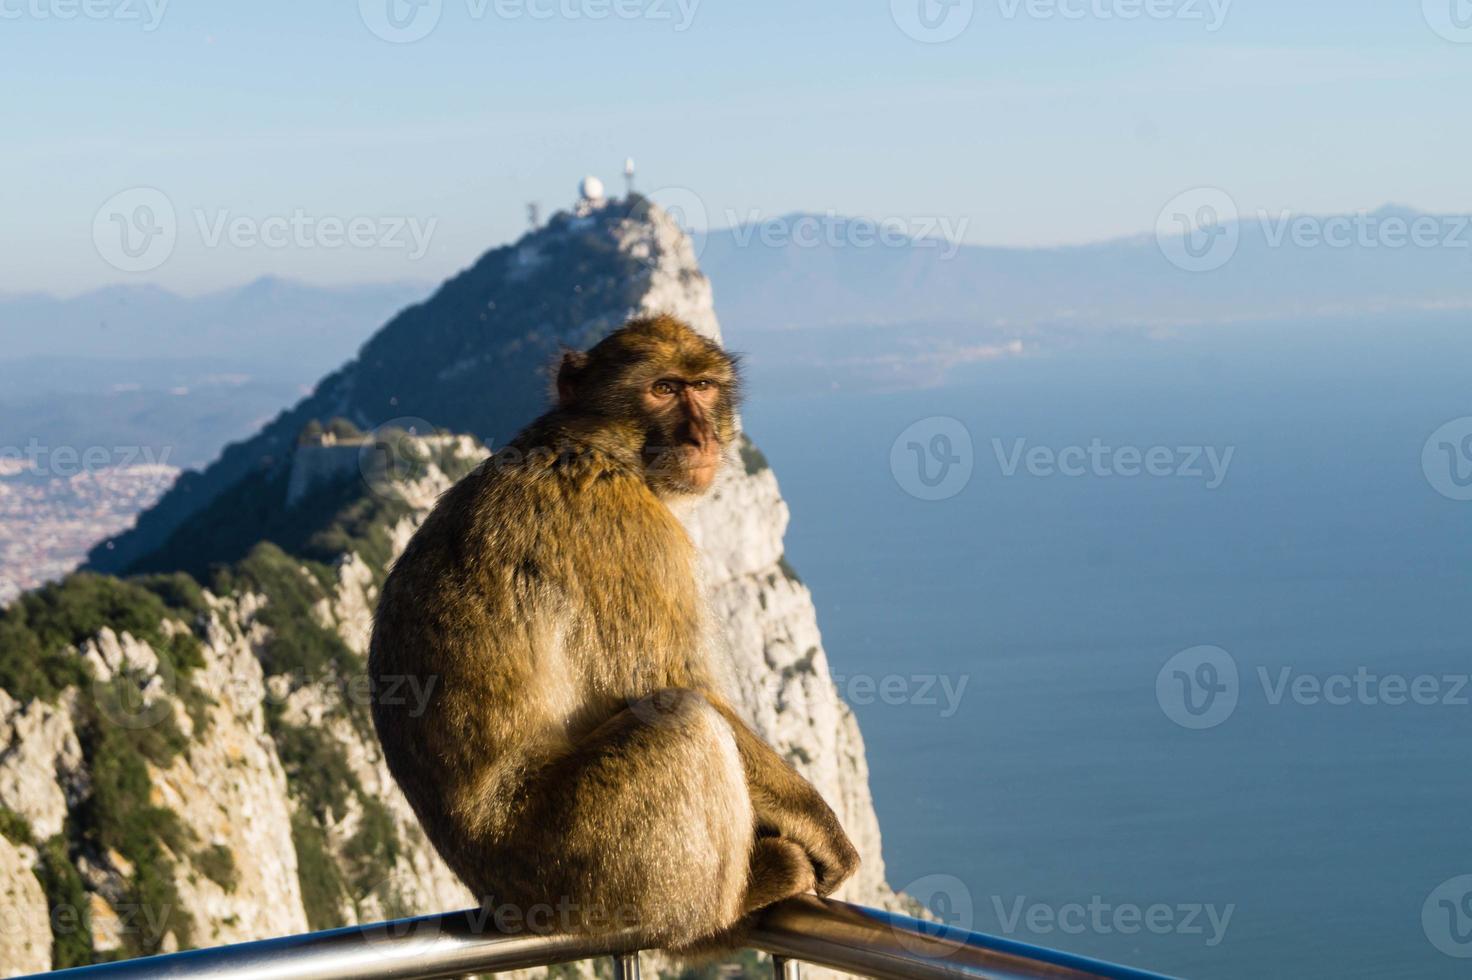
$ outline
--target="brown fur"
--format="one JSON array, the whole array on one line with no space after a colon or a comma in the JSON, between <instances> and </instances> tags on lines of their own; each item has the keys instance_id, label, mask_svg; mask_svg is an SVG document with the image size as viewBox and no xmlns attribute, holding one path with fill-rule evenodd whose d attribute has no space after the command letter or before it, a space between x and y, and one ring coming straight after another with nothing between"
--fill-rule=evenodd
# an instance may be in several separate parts
<instances>
[{"instance_id":1,"label":"brown fur","mask_svg":"<svg viewBox=\"0 0 1472 980\"><path fill-rule=\"evenodd\" d=\"M370 652L375 722L389 765L438 851L475 894L495 907L553 907L547 928L599 933L633 924L647 945L702 950L739 943L738 923L751 911L806 890L828 893L856 870L858 855L820 795L747 727L717 692L704 643L705 608L697 586L695 549L667 502L705 490L735 437L736 365L718 346L669 316L634 320L585 353L567 353L557 373L559 406L535 422L503 451L445 494L392 570L380 600ZM426 711L378 695L404 676L434 682Z\"/></svg>"}]
</instances>

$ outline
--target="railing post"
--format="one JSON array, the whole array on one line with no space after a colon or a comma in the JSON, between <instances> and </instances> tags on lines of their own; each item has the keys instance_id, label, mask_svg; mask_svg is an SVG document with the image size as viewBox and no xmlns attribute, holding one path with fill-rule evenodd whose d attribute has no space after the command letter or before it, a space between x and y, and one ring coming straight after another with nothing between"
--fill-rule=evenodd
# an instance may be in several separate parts
<instances>
[{"instance_id":1,"label":"railing post","mask_svg":"<svg viewBox=\"0 0 1472 980\"><path fill-rule=\"evenodd\" d=\"M773 980L801 980L801 970L799 961L776 955L772 955Z\"/></svg>"},{"instance_id":2,"label":"railing post","mask_svg":"<svg viewBox=\"0 0 1472 980\"><path fill-rule=\"evenodd\" d=\"M613 956L613 980L640 980L640 965L638 952Z\"/></svg>"}]
</instances>

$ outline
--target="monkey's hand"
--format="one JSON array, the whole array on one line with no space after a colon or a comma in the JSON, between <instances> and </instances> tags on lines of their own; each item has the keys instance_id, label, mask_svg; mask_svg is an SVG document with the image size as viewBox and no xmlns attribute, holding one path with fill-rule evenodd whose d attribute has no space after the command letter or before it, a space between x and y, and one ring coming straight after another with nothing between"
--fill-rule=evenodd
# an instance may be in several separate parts
<instances>
[{"instance_id":1,"label":"monkey's hand","mask_svg":"<svg viewBox=\"0 0 1472 980\"><path fill-rule=\"evenodd\" d=\"M816 893L821 896L829 895L854 874L860 863L860 857L832 810L813 787L791 770L786 770L792 781L781 789L786 792L773 793L769 786L751 786L751 795L756 814L759 835L786 838L802 848L812 866Z\"/></svg>"}]
</instances>

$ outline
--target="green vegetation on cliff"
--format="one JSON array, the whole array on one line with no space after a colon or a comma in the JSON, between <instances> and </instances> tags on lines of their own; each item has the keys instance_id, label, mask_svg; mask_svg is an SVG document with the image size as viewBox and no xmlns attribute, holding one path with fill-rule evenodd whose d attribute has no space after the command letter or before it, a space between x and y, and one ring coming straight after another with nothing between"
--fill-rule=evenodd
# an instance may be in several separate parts
<instances>
[{"instance_id":1,"label":"green vegetation on cliff","mask_svg":"<svg viewBox=\"0 0 1472 980\"><path fill-rule=\"evenodd\" d=\"M276 702L267 702L267 721L297 806L292 825L300 884L312 928L344 925L345 914L370 894L379 898L402 849L390 811L362 788L330 726L344 721L357 738L374 738L362 687L366 665L314 611L335 595L337 560L356 552L381 578L392 554L391 528L412 511L395 493L372 493L360 477L327 484L306 495L297 508L284 508L285 481L252 477L196 517L189 553L176 565L161 554L154 570L125 579L83 571L18 598L0 612L0 687L21 702L37 698L56 704L69 688L76 693L71 712L87 776L87 791L73 806L63 833L36 843L24 819L0 809L0 835L38 847L37 876L53 909L53 958L57 968L160 952L169 934L185 949L198 932L175 886L182 862L228 892L235 888L239 873L228 847L200 845L173 810L152 801L156 771L171 768L192 742L175 715L175 702L186 710L197 738L209 729L211 704L191 676L204 665L201 640L213 611L193 570L210 569L214 593L238 597L248 592L265 599L255 621L267 630L257 652L267 678L285 679L289 691L315 684L328 700L328 715L319 726L291 725ZM147 644L157 654L168 697L161 701L137 668L124 663L113 677L99 677L76 651L106 629ZM117 873L121 894L108 897L119 918L117 951L94 949L91 898L77 870L81 861ZM418 476L432 460L457 480L478 461L435 451L411 466L394 465L386 479ZM339 841L328 831L353 811L353 833ZM245 548L231 561L217 561L220 553Z\"/></svg>"},{"instance_id":2,"label":"green vegetation on cliff","mask_svg":"<svg viewBox=\"0 0 1472 980\"><path fill-rule=\"evenodd\" d=\"M166 634L162 625L166 619L180 620L185 595L175 575L128 581L84 572L21 596L0 612L0 686L19 701L37 697L52 702L65 687L80 685L91 678L82 662L71 650L96 636L106 627L118 634L127 633L148 644L181 675L203 664L198 639L187 630Z\"/></svg>"},{"instance_id":3,"label":"green vegetation on cliff","mask_svg":"<svg viewBox=\"0 0 1472 980\"><path fill-rule=\"evenodd\" d=\"M371 896L382 903L393 898L389 881L402 848L392 816L382 802L365 791L330 728L344 722L358 738L371 742L375 737L365 695L366 664L315 611L334 597L337 584L336 563L351 552L365 561L380 585L392 556L391 529L412 510L397 494L366 492L361 476L317 488L298 504L313 520L280 520L274 526L280 538L258 541L240 561L215 569L213 588L218 594L258 594L266 600L256 619L269 630L257 653L267 678L293 692L309 684L327 701L325 717L311 726L290 723L283 705L275 697L267 703L266 719L297 807L291 826L301 889L309 924L315 929L345 925L347 912ZM420 477L431 462L453 481L465 476L479 461L440 447L422 458L395 441L388 480ZM337 826L351 812L356 814L356 830L345 840L335 840L327 828ZM403 434L378 434L379 440L398 440Z\"/></svg>"},{"instance_id":4,"label":"green vegetation on cliff","mask_svg":"<svg viewBox=\"0 0 1472 980\"><path fill-rule=\"evenodd\" d=\"M53 970L92 964L95 960L91 935L90 905L85 887L68 851L66 836L64 831L38 846L39 860L36 875L47 897L53 937L52 952Z\"/></svg>"},{"instance_id":5,"label":"green vegetation on cliff","mask_svg":"<svg viewBox=\"0 0 1472 980\"><path fill-rule=\"evenodd\" d=\"M148 765L167 769L188 745L169 704L145 701L142 676L125 664L110 678L95 676L90 666L73 651L106 628L148 644L159 658L161 673L198 727L207 723L208 700L193 683L191 673L203 665L201 642L194 632L204 602L196 584L176 575L127 580L80 572L21 597L0 612L0 686L17 699L37 698L54 702L67 687L77 691L73 718L91 790L75 805L64 833L41 844L39 877L53 907L69 911L53 917L54 956L58 966L90 962L95 958L86 922L90 914L73 866L81 855L105 867L111 865L110 853L122 858L123 897L118 904L131 910L120 934L123 956L158 952L167 932L187 946L193 927L174 886L175 862L191 844L174 812L151 803L152 778Z\"/></svg>"}]
</instances>

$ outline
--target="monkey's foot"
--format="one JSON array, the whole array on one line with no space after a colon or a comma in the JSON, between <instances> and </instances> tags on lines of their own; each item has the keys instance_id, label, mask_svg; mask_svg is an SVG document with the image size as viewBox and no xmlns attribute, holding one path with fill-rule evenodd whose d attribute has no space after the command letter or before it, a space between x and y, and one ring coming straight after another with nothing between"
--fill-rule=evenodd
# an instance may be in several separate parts
<instances>
[{"instance_id":1,"label":"monkey's foot","mask_svg":"<svg viewBox=\"0 0 1472 980\"><path fill-rule=\"evenodd\" d=\"M743 902L743 913L749 913L796 895L814 891L817 883L815 870L804 848L790 839L779 837L760 837L756 840L752 858L747 892Z\"/></svg>"}]
</instances>

